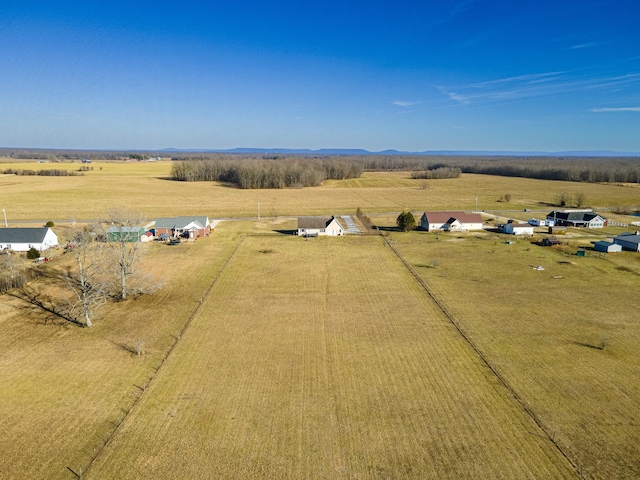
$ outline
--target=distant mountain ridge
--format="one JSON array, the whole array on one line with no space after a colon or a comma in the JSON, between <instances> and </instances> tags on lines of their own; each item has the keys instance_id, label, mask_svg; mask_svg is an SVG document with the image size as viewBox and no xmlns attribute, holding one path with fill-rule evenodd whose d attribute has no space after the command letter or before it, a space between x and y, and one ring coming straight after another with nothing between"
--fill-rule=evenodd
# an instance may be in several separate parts
<instances>
[{"instance_id":1,"label":"distant mountain ridge","mask_svg":"<svg viewBox=\"0 0 640 480\"><path fill-rule=\"evenodd\" d=\"M621 152L608 150L584 151L522 151L462 150L436 150L413 152L390 149L381 151L370 151L363 149L299 149L277 148L244 148L240 147L231 149L188 149L168 148L158 151L163 152L208 153L266 154L293 154L316 155L413 155L436 156L543 156L560 157L564 156L587 157L631 157L640 156L640 152Z\"/></svg>"}]
</instances>

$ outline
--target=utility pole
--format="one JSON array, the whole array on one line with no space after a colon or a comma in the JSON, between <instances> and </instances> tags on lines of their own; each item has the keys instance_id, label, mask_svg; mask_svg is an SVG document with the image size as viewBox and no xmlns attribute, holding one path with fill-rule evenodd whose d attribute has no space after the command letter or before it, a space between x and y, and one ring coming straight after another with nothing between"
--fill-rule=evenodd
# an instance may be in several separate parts
<instances>
[{"instance_id":1,"label":"utility pole","mask_svg":"<svg viewBox=\"0 0 640 480\"><path fill-rule=\"evenodd\" d=\"M260 220L260 202L258 202L258 220Z\"/></svg>"},{"instance_id":2,"label":"utility pole","mask_svg":"<svg viewBox=\"0 0 640 480\"><path fill-rule=\"evenodd\" d=\"M2 209L4 217L5 228L6 227L8 227L7 219L5 210L3 207Z\"/></svg>"},{"instance_id":3,"label":"utility pole","mask_svg":"<svg viewBox=\"0 0 640 480\"><path fill-rule=\"evenodd\" d=\"M476 206L475 210L477 213L478 209L478 198L476 195Z\"/></svg>"}]
</instances>

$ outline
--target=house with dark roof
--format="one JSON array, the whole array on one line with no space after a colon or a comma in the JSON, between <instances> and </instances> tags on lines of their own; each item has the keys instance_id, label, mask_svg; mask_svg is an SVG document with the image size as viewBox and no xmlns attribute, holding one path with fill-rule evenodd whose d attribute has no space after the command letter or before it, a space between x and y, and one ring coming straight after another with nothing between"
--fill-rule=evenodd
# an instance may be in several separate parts
<instances>
[{"instance_id":1,"label":"house with dark roof","mask_svg":"<svg viewBox=\"0 0 640 480\"><path fill-rule=\"evenodd\" d=\"M565 210L554 210L546 216L547 221L553 221L554 225L584 228L602 228L607 226L607 220L590 209L583 210L575 209L569 209Z\"/></svg>"},{"instance_id":2,"label":"house with dark roof","mask_svg":"<svg viewBox=\"0 0 640 480\"><path fill-rule=\"evenodd\" d=\"M427 231L458 231L483 230L483 221L481 215L477 213L467 213L459 211L439 211L435 212L424 212L420 220L420 228Z\"/></svg>"},{"instance_id":3,"label":"house with dark roof","mask_svg":"<svg viewBox=\"0 0 640 480\"><path fill-rule=\"evenodd\" d=\"M297 234L300 236L310 237L311 236L342 236L344 232L343 228L334 216L329 217L298 217L298 227Z\"/></svg>"},{"instance_id":4,"label":"house with dark roof","mask_svg":"<svg viewBox=\"0 0 640 480\"><path fill-rule=\"evenodd\" d=\"M196 238L209 235L211 231L211 224L209 218L205 216L180 216L173 218L158 218L155 222L155 236L168 235L171 237L181 237Z\"/></svg>"},{"instance_id":5,"label":"house with dark roof","mask_svg":"<svg viewBox=\"0 0 640 480\"><path fill-rule=\"evenodd\" d=\"M635 233L624 233L614 237L613 242L621 246L625 250L640 252L640 231L636 231Z\"/></svg>"},{"instance_id":6,"label":"house with dark roof","mask_svg":"<svg viewBox=\"0 0 640 480\"><path fill-rule=\"evenodd\" d=\"M32 248L42 251L58 246L58 236L48 227L42 227L38 228L0 228L0 250L9 250L19 252L24 252L28 251Z\"/></svg>"}]
</instances>

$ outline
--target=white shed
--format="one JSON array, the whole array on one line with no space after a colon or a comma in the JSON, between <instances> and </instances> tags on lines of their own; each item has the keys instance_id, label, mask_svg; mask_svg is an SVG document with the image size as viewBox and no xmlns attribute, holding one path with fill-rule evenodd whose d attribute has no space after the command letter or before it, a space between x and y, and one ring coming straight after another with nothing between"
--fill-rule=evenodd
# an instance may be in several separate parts
<instances>
[{"instance_id":1,"label":"white shed","mask_svg":"<svg viewBox=\"0 0 640 480\"><path fill-rule=\"evenodd\" d=\"M534 227L526 223L507 223L504 227L504 232L508 234L517 235L533 235L534 231Z\"/></svg>"}]
</instances>

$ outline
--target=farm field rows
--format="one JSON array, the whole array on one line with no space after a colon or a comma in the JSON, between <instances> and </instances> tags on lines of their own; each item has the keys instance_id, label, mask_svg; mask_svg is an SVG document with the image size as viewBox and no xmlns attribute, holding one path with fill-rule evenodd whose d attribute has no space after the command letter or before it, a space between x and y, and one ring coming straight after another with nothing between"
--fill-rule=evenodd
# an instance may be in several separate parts
<instances>
[{"instance_id":1,"label":"farm field rows","mask_svg":"<svg viewBox=\"0 0 640 480\"><path fill-rule=\"evenodd\" d=\"M299 189L243 190L213 182L178 182L169 180L171 161L143 163L119 162L95 162L83 176L61 177L0 175L0 203L6 210L9 220L51 220L58 221L102 219L108 209L127 206L152 218L182 215L188 212L213 218L256 217L259 203L263 217L310 215L353 214L359 206L367 213L455 209L470 210L476 208L476 196L480 210L504 209L516 211L531 208L549 210L561 191L572 195L583 192L589 205L604 207L621 206L636 207L640 202L639 188L619 186L474 175L463 175L457 179L429 180L413 180L409 172L365 172L360 179L326 181L323 186ZM24 162L19 164L1 164L3 168L60 168L79 169L80 163L44 164ZM506 193L512 194L510 202L497 202Z\"/></svg>"},{"instance_id":2,"label":"farm field rows","mask_svg":"<svg viewBox=\"0 0 640 480\"><path fill-rule=\"evenodd\" d=\"M640 454L637 449L640 439L640 359L637 348L640 341L640 326L638 322L637 293L640 289L640 260L636 253L626 252L608 260L603 257L578 257L521 241L513 245L486 236L446 234L431 235L417 234L393 235L394 246L422 278L469 338L532 411L545 430L568 456L585 478L637 478L640 474ZM544 271L532 270L537 265L544 266Z\"/></svg>"},{"instance_id":3,"label":"farm field rows","mask_svg":"<svg viewBox=\"0 0 640 480\"><path fill-rule=\"evenodd\" d=\"M570 464L474 352L380 237L319 238L307 241L291 236L248 236L240 246L144 396L86 474L86 478L172 478L178 474L184 478L571 478L576 476Z\"/></svg>"},{"instance_id":4,"label":"farm field rows","mask_svg":"<svg viewBox=\"0 0 640 480\"><path fill-rule=\"evenodd\" d=\"M0 296L0 450L0 479L21 478L74 479L70 469L79 474L106 441L137 399L187 321L200 304L200 300L237 244L240 234L229 225L227 235L180 246L177 250L163 245L148 245L143 265L165 286L156 294L105 306L99 311L100 317L92 329L83 329L63 323L58 319L7 293ZM137 357L134 353L137 341L142 341L143 355ZM41 284L29 286L46 295L49 291ZM203 258L207 258L207 269L198 268Z\"/></svg>"}]
</instances>

